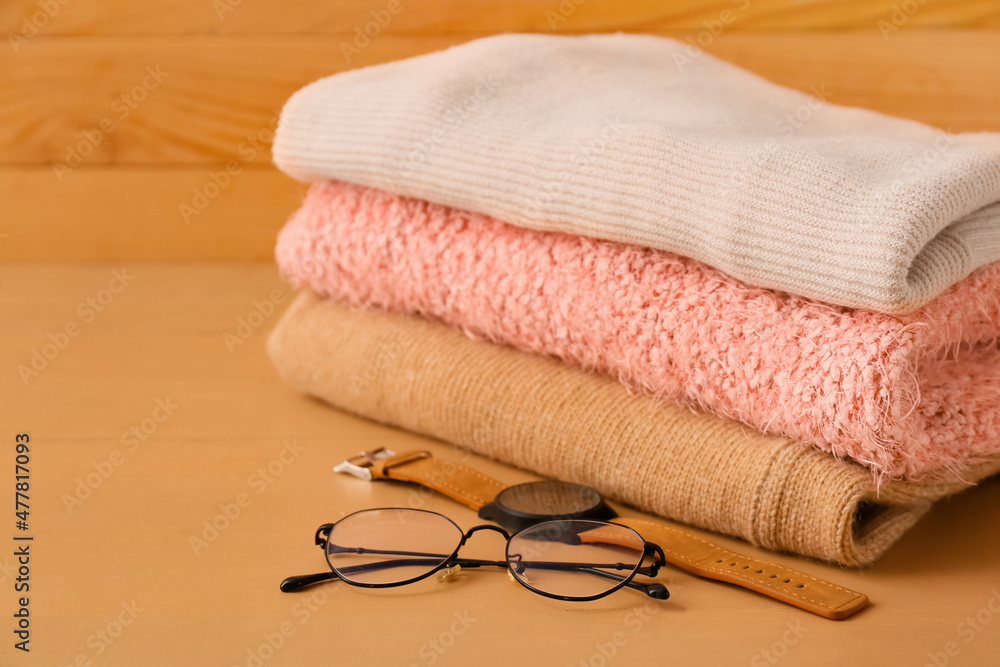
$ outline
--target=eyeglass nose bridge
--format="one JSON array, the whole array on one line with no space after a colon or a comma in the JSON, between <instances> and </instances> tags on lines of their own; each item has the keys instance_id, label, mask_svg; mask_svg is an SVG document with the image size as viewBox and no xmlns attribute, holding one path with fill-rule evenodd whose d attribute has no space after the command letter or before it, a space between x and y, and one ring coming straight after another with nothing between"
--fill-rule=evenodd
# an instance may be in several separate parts
<instances>
[{"instance_id":1,"label":"eyeglass nose bridge","mask_svg":"<svg viewBox=\"0 0 1000 667\"><path fill-rule=\"evenodd\" d=\"M476 532L484 530L488 530L500 533L508 542L511 538L511 534L502 527L486 524L482 524L473 527L464 533L462 538L458 546L460 547L464 546L469 538Z\"/></svg>"}]
</instances>

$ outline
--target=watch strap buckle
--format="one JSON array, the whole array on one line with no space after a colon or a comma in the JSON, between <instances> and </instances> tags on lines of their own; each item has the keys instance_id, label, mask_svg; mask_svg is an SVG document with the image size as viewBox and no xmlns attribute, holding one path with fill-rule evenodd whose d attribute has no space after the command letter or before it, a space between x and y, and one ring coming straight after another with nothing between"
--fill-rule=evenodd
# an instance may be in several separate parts
<instances>
[{"instance_id":1,"label":"watch strap buckle","mask_svg":"<svg viewBox=\"0 0 1000 667\"><path fill-rule=\"evenodd\" d=\"M369 481L373 479L371 468L378 460L389 457L395 456L395 452L385 447L376 448L378 449L362 451L338 464L332 469L336 472L349 474L364 480Z\"/></svg>"}]
</instances>

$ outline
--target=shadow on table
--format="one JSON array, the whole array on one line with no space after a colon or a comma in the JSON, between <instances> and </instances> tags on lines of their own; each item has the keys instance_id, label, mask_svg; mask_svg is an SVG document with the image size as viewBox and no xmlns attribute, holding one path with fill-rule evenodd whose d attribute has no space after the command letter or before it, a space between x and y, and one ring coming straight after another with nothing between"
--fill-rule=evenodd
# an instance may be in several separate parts
<instances>
[{"instance_id":1,"label":"shadow on table","mask_svg":"<svg viewBox=\"0 0 1000 667\"><path fill-rule=\"evenodd\" d=\"M995 579L1000 573L1000 476L996 476L964 492L936 502L932 509L871 569L881 577L908 576L932 571L941 574L952 572L967 574L980 572Z\"/></svg>"}]
</instances>

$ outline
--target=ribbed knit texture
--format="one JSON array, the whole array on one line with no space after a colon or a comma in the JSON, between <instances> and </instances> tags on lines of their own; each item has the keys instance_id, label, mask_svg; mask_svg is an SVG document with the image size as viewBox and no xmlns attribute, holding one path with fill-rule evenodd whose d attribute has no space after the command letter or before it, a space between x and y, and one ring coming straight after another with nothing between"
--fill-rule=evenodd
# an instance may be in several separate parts
<instances>
[{"instance_id":1,"label":"ribbed knit texture","mask_svg":"<svg viewBox=\"0 0 1000 667\"><path fill-rule=\"evenodd\" d=\"M831 306L742 284L698 262L661 251L511 226L487 217L351 184L316 184L278 238L277 263L293 284L356 303L435 317L470 334L559 358L615 376L630 386L666 399L689 402L772 433L789 436L867 465L882 477L919 479L928 475L955 479L971 462L1000 453L1000 262L978 271L915 313L901 317Z\"/></svg>"},{"instance_id":2,"label":"ribbed knit texture","mask_svg":"<svg viewBox=\"0 0 1000 667\"><path fill-rule=\"evenodd\" d=\"M610 497L662 516L745 539L753 544L853 566L870 564L884 553L929 507L932 500L965 488L965 484L890 482L877 493L869 470L786 439L762 435L738 423L633 394L612 378L579 370L553 359L471 339L439 323L378 310L360 311L306 292L297 297L269 337L268 350L281 375L294 387L359 415L434 437L545 475L590 485ZM969 470L969 480L978 480L1000 469L997 459Z\"/></svg>"},{"instance_id":3,"label":"ribbed knit texture","mask_svg":"<svg viewBox=\"0 0 1000 667\"><path fill-rule=\"evenodd\" d=\"M690 45L652 36L615 34L572 37L510 34L484 38L437 53L339 74L311 84L291 97L281 115L273 150L277 166L294 177L309 181L332 179L354 182L490 215L519 226L581 234L672 251L701 260L751 285L781 290L830 303L896 313L913 311L978 267L1000 258L1000 133L950 135L918 123L836 105L837 91L817 88L815 97L775 85L704 53L692 59Z\"/></svg>"}]
</instances>

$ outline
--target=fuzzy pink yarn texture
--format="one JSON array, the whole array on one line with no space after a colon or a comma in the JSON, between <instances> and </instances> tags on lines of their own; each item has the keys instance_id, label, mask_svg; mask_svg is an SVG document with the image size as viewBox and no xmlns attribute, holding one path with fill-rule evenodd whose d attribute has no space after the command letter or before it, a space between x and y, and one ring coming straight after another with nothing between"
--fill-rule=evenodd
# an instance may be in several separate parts
<instances>
[{"instance_id":1,"label":"fuzzy pink yarn texture","mask_svg":"<svg viewBox=\"0 0 1000 667\"><path fill-rule=\"evenodd\" d=\"M279 234L276 255L280 270L293 285L357 305L432 317L474 336L544 354L615 377L628 386L671 401L693 404L773 434L782 434L868 466L879 479L957 478L971 464L1000 453L1000 262L981 268L915 312L900 316L830 305L747 285L697 261L662 251L578 236L519 228L482 215L341 182L314 183L304 202Z\"/></svg>"}]
</instances>

